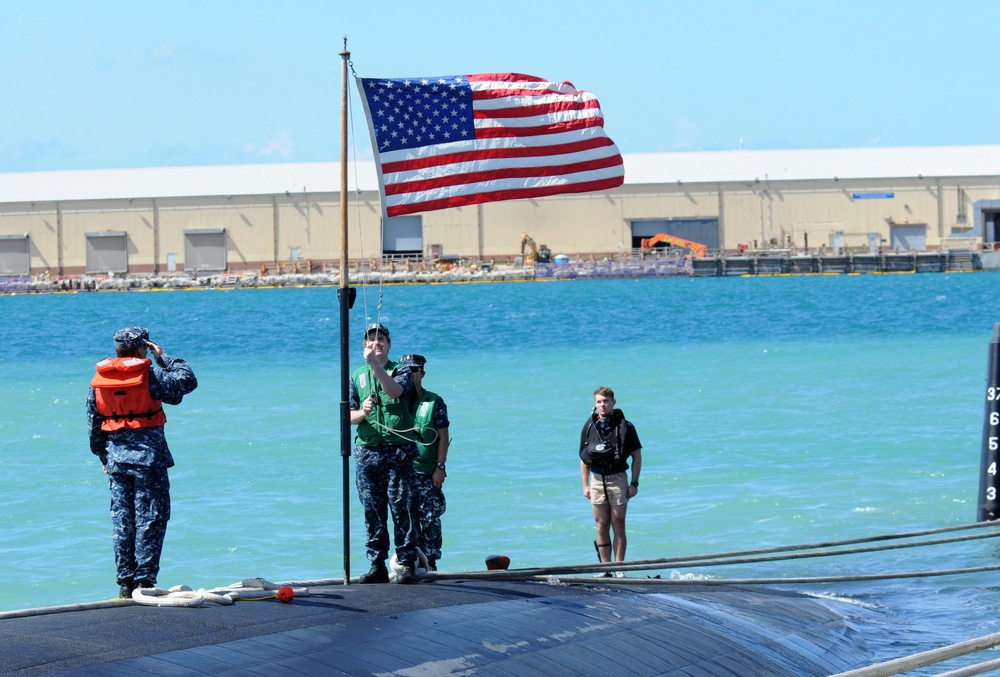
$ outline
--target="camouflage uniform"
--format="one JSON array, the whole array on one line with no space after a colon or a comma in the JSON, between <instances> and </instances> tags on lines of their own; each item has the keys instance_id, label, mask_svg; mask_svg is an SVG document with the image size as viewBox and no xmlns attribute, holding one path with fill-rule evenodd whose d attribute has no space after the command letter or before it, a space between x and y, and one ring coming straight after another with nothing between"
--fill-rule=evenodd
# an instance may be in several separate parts
<instances>
[{"instance_id":1,"label":"camouflage uniform","mask_svg":"<svg viewBox=\"0 0 1000 677\"><path fill-rule=\"evenodd\" d=\"M388 516L391 511L393 523L393 541L399 562L414 562L417 558L417 526L413 489L415 472L413 462L417 454L415 442L389 444L384 441L375 445L365 445L356 437L353 451L356 467L356 486L364 512L366 531L366 555L370 562L384 562L388 557L390 542L388 531ZM410 372L390 361L385 367L392 378L405 389L400 399L410 400L413 392L413 384ZM358 387L359 379L372 377L367 367L363 367L354 372L349 387L350 409L361 410L361 399ZM377 384L372 384L384 399L385 395ZM384 408L386 404L378 404L376 410Z\"/></svg>"},{"instance_id":2,"label":"camouflage uniform","mask_svg":"<svg viewBox=\"0 0 1000 677\"><path fill-rule=\"evenodd\" d=\"M431 423L433 434L429 436L430 444L418 443L420 453L416 463L416 483L418 526L418 545L428 559L436 561L441 558L442 535L441 516L446 512L446 502L442 487L435 487L433 483L433 474L437 464L437 431L449 427L447 407L443 399L431 391L423 390L413 409L419 412L421 405L432 406ZM418 430L418 435L422 440L425 436L423 430Z\"/></svg>"},{"instance_id":3,"label":"camouflage uniform","mask_svg":"<svg viewBox=\"0 0 1000 677\"><path fill-rule=\"evenodd\" d=\"M168 468L174 464L162 427L124 428L108 432L101 429L104 418L97 409L95 390L90 388L86 407L91 451L98 456L108 473L113 527L113 541L119 584L141 583L155 584L165 532L170 513ZM149 368L149 391L152 398L167 404L180 404L184 395L197 388L197 379L186 360L164 356L158 361L161 369Z\"/></svg>"}]
</instances>

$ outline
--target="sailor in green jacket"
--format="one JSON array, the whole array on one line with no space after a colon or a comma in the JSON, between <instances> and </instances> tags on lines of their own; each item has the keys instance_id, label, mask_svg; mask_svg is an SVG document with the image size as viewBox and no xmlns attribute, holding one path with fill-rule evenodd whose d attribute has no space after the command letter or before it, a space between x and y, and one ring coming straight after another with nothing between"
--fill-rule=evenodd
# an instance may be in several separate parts
<instances>
[{"instance_id":1,"label":"sailor in green jacket","mask_svg":"<svg viewBox=\"0 0 1000 677\"><path fill-rule=\"evenodd\" d=\"M416 474L416 495L418 526L418 544L427 559L428 570L437 571L437 561L441 556L442 539L441 518L447 508L442 488L446 475L446 464L450 441L447 405L440 396L422 388L426 358L420 355L408 354L401 357L401 364L410 369L416 395L413 407L415 428L419 453L415 462Z\"/></svg>"},{"instance_id":2,"label":"sailor in green jacket","mask_svg":"<svg viewBox=\"0 0 1000 677\"><path fill-rule=\"evenodd\" d=\"M413 440L413 418L411 408L413 397L413 383L409 369L389 360L388 353L391 343L388 330L380 323L367 326L364 336L364 355L366 364L353 373L350 385L350 423L357 426L353 455L356 463L356 485L364 511L367 541L367 557L372 563L371 570L359 578L360 583L388 583L389 577L386 561L389 553L388 514L392 515L396 556L401 567L395 581L405 584L415 583L415 566L417 558L417 523L414 512L414 460L417 455L417 448Z\"/></svg>"}]
</instances>

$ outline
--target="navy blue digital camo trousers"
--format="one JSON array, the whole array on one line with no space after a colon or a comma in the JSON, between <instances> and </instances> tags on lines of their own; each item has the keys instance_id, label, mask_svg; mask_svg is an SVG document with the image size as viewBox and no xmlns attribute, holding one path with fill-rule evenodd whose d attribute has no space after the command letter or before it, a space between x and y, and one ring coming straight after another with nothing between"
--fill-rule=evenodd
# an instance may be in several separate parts
<instances>
[{"instance_id":1,"label":"navy blue digital camo trousers","mask_svg":"<svg viewBox=\"0 0 1000 677\"><path fill-rule=\"evenodd\" d=\"M446 499L441 487L433 487L433 473L417 472L415 473L416 481L418 528L418 545L428 559L437 560L441 558L442 554L441 550L443 541L441 517L446 512Z\"/></svg>"},{"instance_id":2,"label":"navy blue digital camo trousers","mask_svg":"<svg viewBox=\"0 0 1000 677\"><path fill-rule=\"evenodd\" d=\"M417 526L414 489L415 473L413 461L417 453L415 444L371 447L354 445L354 457L356 464L356 483L365 518L367 558L373 562L387 560L390 546L388 527L388 516L391 511L395 548L398 560L414 562L417 558Z\"/></svg>"},{"instance_id":3,"label":"navy blue digital camo trousers","mask_svg":"<svg viewBox=\"0 0 1000 677\"><path fill-rule=\"evenodd\" d=\"M113 541L119 582L132 581L147 581L155 584L167 525L170 515L169 479L166 468L141 466L126 464L116 464L116 472L109 474L109 485L111 493L111 514L113 525Z\"/></svg>"}]
</instances>

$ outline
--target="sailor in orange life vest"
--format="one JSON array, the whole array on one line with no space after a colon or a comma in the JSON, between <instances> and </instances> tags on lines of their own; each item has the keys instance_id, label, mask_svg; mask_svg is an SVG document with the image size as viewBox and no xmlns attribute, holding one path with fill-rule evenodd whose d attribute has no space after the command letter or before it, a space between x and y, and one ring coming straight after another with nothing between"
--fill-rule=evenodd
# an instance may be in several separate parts
<instances>
[{"instance_id":1,"label":"sailor in orange life vest","mask_svg":"<svg viewBox=\"0 0 1000 677\"><path fill-rule=\"evenodd\" d=\"M596 546L600 562L611 562L612 548L610 529L614 531L613 551L615 560L621 562L625 560L627 541L625 526L628 501L637 494L642 463L641 444L633 424L625 419L621 410L615 408L616 401L612 389L601 386L594 391L594 410L582 429L579 454L583 493L590 500L597 530ZM632 459L630 484L627 478L630 455ZM605 572L603 576L611 576L611 572Z\"/></svg>"},{"instance_id":2,"label":"sailor in orange life vest","mask_svg":"<svg viewBox=\"0 0 1000 677\"><path fill-rule=\"evenodd\" d=\"M168 357L161 347L149 341L147 328L130 326L114 333L115 358L107 358L98 362L88 395L87 414L91 452L98 456L109 479L114 549L121 597L131 597L134 588L155 587L166 526L170 516L169 482L167 469L175 464L164 435L165 416L162 404L179 404L184 396L197 388L197 379L186 360ZM147 355L151 350L159 368L153 369Z\"/></svg>"}]
</instances>

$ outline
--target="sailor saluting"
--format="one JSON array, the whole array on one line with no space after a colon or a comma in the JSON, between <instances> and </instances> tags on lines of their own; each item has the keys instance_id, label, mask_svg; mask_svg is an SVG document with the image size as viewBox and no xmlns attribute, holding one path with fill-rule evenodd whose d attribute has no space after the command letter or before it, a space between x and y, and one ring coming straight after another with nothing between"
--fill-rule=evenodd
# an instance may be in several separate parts
<instances>
[{"instance_id":1,"label":"sailor saluting","mask_svg":"<svg viewBox=\"0 0 1000 677\"><path fill-rule=\"evenodd\" d=\"M114 333L115 357L102 360L97 363L86 406L91 451L100 458L104 472L109 478L114 549L121 597L130 597L136 587L155 587L166 526L170 516L170 503L168 469L175 464L164 435L165 415L162 404L178 405L184 396L197 388L197 379L186 360L168 357L161 347L149 340L148 329L137 326L129 326ZM154 369L146 354L152 353L159 367Z\"/></svg>"}]
</instances>

